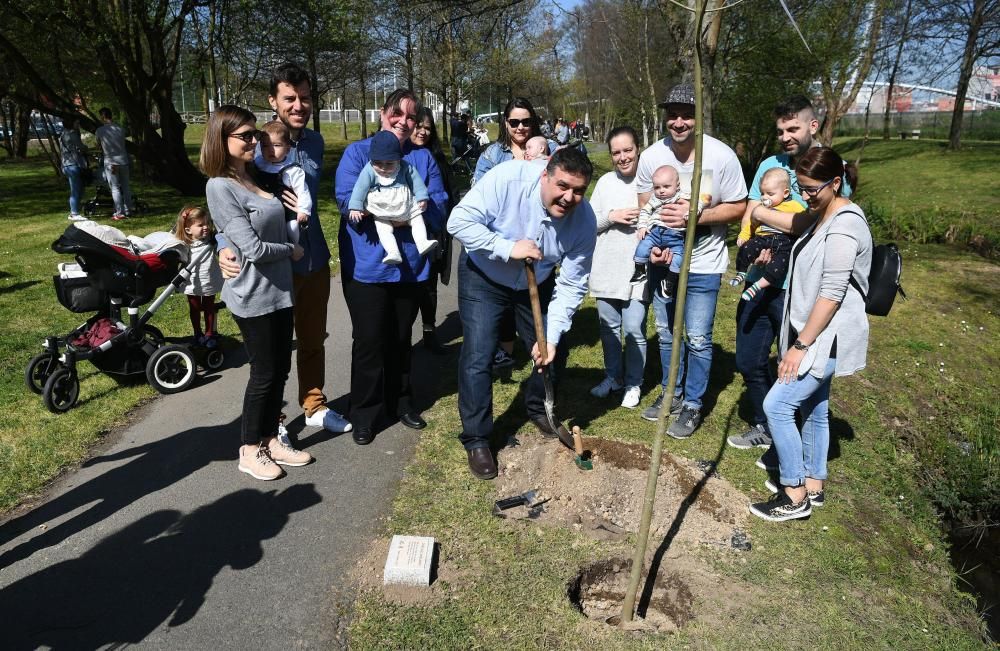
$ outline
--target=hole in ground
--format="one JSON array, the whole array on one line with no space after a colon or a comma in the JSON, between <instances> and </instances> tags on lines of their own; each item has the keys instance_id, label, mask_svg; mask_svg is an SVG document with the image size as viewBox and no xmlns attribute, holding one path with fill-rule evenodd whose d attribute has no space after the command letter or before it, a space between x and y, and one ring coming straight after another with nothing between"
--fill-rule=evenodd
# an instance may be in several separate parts
<instances>
[{"instance_id":1,"label":"hole in ground","mask_svg":"<svg viewBox=\"0 0 1000 651\"><path fill-rule=\"evenodd\" d=\"M588 618L614 626L618 626L633 561L626 559L608 559L595 562L582 568L581 572L569 583L567 591L568 597L575 607ZM671 632L679 630L694 618L694 594L687 581L677 571L657 575L648 605L637 613L632 622L625 627L631 630L655 632Z\"/></svg>"}]
</instances>

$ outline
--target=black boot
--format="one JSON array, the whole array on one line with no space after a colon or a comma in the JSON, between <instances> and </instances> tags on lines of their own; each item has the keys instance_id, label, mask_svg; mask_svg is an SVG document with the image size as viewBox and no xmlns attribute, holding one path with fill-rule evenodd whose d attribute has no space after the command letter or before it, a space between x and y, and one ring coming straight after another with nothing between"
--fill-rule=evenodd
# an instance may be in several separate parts
<instances>
[{"instance_id":1,"label":"black boot","mask_svg":"<svg viewBox=\"0 0 1000 651\"><path fill-rule=\"evenodd\" d=\"M439 355L446 355L448 351L441 345L437 339L433 326L425 326L423 330L423 346L433 353Z\"/></svg>"}]
</instances>

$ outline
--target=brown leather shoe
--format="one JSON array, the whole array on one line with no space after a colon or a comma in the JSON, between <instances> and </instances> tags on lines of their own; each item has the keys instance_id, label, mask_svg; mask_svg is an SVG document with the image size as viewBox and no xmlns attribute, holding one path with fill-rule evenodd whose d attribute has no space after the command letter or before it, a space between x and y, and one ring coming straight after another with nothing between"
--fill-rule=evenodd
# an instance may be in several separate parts
<instances>
[{"instance_id":1,"label":"brown leather shoe","mask_svg":"<svg viewBox=\"0 0 1000 651\"><path fill-rule=\"evenodd\" d=\"M469 468L472 474L479 479L485 480L494 479L497 475L497 466L488 447L479 447L467 451Z\"/></svg>"}]
</instances>

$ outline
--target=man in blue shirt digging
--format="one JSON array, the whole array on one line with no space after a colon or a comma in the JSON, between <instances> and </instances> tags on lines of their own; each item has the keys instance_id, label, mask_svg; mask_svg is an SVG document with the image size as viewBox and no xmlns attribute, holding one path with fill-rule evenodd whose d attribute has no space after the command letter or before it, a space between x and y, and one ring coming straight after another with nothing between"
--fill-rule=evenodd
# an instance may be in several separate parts
<instances>
[{"instance_id":1,"label":"man in blue shirt digging","mask_svg":"<svg viewBox=\"0 0 1000 651\"><path fill-rule=\"evenodd\" d=\"M493 479L498 472L488 443L493 430L491 365L502 314L509 306L514 309L518 333L538 366L547 366L556 360L556 349L586 293L596 237L596 218L584 195L594 171L587 157L576 149L562 149L553 154L544 170L532 162L511 161L495 167L478 181L451 214L447 230L464 245L458 268L458 299L464 339L459 362L459 409L463 430L459 438L467 451L470 470L479 479ZM539 373L532 373L525 386L525 400L528 417L544 435L555 436L544 414L544 381ZM545 325L547 351L537 350L525 269L527 259L534 264Z\"/></svg>"}]
</instances>

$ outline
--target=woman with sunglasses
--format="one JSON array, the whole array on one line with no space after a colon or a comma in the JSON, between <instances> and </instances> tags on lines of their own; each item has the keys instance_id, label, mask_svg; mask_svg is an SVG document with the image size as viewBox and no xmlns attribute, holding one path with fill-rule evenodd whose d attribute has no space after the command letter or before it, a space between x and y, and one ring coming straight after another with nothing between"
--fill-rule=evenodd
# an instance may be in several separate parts
<instances>
[{"instance_id":1,"label":"woman with sunglasses","mask_svg":"<svg viewBox=\"0 0 1000 651\"><path fill-rule=\"evenodd\" d=\"M541 135L540 121L530 101L522 97L517 97L510 101L504 108L498 139L486 148L478 160L473 178L473 183L477 182L483 175L495 166L510 159L523 160L525 145L530 138ZM550 141L549 154L554 152L555 146Z\"/></svg>"},{"instance_id":2,"label":"woman with sunglasses","mask_svg":"<svg viewBox=\"0 0 1000 651\"><path fill-rule=\"evenodd\" d=\"M399 422L412 429L424 429L426 423L412 402L411 369L411 330L425 282L430 274L430 260L418 252L407 222L398 227L396 233L403 259L401 264L388 265L382 262L385 252L376 234L374 220L368 215L356 224L346 219L350 199L356 180L369 160L372 138L350 144L345 150L336 170L334 192L342 218L338 236L342 270L342 285L352 324L352 353L349 421L353 424L353 440L359 445L368 445L385 419ZM400 142L403 160L416 170L427 187L430 198L424 217L429 232L441 232L444 224L447 197L439 169L430 150L413 146L410 138L417 124L419 105L412 90L398 89L388 95L380 111L381 129L395 135Z\"/></svg>"},{"instance_id":3,"label":"woman with sunglasses","mask_svg":"<svg viewBox=\"0 0 1000 651\"><path fill-rule=\"evenodd\" d=\"M829 397L832 377L853 374L865 368L869 329L862 292L866 294L874 244L862 209L844 196L844 176L852 188L857 187L857 171L830 148L813 148L802 156L795 169L801 194L808 204L808 212L793 215L758 206L752 212L753 219L787 232L804 231L793 247L779 339L778 379L765 398L764 409L779 462L779 485L769 480L764 485L775 494L770 501L751 505L751 513L770 522L809 517L812 508L823 506L829 444ZM796 411L803 417L801 432L795 424Z\"/></svg>"},{"instance_id":4,"label":"woman with sunglasses","mask_svg":"<svg viewBox=\"0 0 1000 651\"><path fill-rule=\"evenodd\" d=\"M282 200L259 187L252 174L254 155L260 132L256 130L254 114L240 107L225 105L213 113L206 128L200 154L200 168L209 178L206 188L207 204L216 226L225 236L240 265L240 273L223 284L222 296L241 332L250 363L250 375L245 392L241 422L242 445L239 452L239 470L261 480L277 480L283 473L277 464L301 467L313 459L308 453L294 449L277 437L285 384L291 365L293 320L292 261L303 257L303 248L288 241Z\"/></svg>"},{"instance_id":5,"label":"woman with sunglasses","mask_svg":"<svg viewBox=\"0 0 1000 651\"><path fill-rule=\"evenodd\" d=\"M441 232L429 232L430 237L438 240L439 246L432 256L430 274L424 285L424 291L419 301L419 311L422 318L423 346L435 354L443 354L447 352L437 339L435 330L437 299L437 288L439 275L446 284L451 262L451 237L446 230L446 224L442 224ZM441 173L443 185L448 197L445 214L449 214L454 204L448 161L441 147L432 111L426 107L421 107L417 112L417 123L410 137L410 141L414 147L427 149L432 155Z\"/></svg>"}]
</instances>

